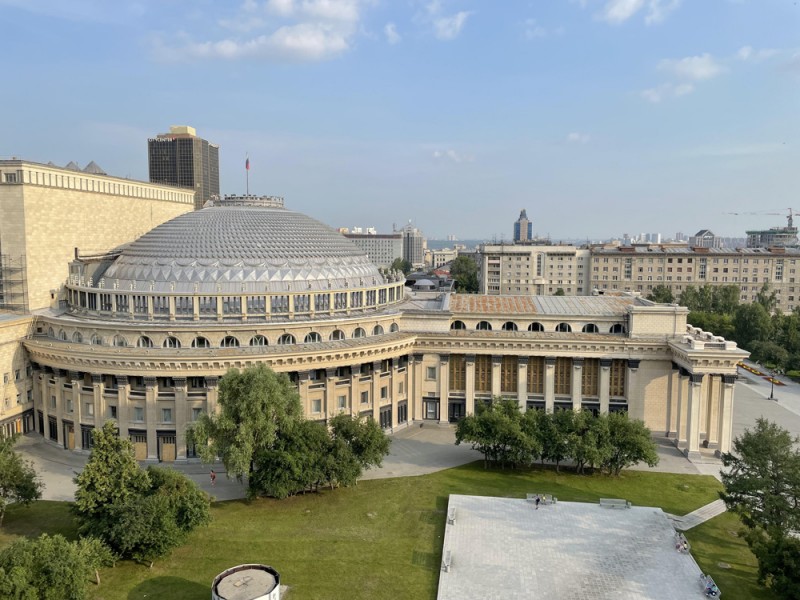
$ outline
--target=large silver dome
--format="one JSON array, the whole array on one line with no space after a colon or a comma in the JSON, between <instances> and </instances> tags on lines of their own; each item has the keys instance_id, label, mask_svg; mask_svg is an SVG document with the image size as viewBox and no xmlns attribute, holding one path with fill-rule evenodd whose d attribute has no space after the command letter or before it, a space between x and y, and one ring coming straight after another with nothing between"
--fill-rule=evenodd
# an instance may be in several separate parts
<instances>
[{"instance_id":1,"label":"large silver dome","mask_svg":"<svg viewBox=\"0 0 800 600\"><path fill-rule=\"evenodd\" d=\"M103 274L104 286L125 290L159 291L196 294L200 293L291 292L364 287L383 284L384 279L377 268L357 246L329 227L307 216L255 198L239 198L234 201L218 201L216 205L179 216L155 228L127 246Z\"/></svg>"}]
</instances>

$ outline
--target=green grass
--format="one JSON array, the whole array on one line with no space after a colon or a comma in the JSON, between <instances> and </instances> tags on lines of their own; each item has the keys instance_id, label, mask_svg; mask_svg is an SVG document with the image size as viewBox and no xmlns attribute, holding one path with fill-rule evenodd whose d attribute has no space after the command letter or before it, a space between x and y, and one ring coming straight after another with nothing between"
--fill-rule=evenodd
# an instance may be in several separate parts
<instances>
[{"instance_id":1,"label":"green grass","mask_svg":"<svg viewBox=\"0 0 800 600\"><path fill-rule=\"evenodd\" d=\"M297 497L284 500L231 501L213 505L213 524L194 533L186 544L150 568L125 561L103 572L103 585L89 588L96 600L131 600L159 598L207 600L212 578L226 567L245 562L269 563L280 571L284 583L290 586L289 600L353 598L374 599L389 598L432 599L436 597L448 495L453 493L513 497L522 497L529 492L554 494L561 500L596 502L600 497L623 497L638 505L659 506L671 513L684 514L718 498L719 483L712 477L630 471L617 478L577 475L549 470L515 471L484 470L481 462L425 476L361 482L357 487ZM74 532L66 503L39 503L30 509L11 507L3 528L8 535L35 535L51 526L69 534ZM745 586L735 579L726 590L726 579L714 565L721 560L734 564L735 560L714 553L717 531L689 537L707 562L704 566L717 578L727 599L771 597L737 593ZM755 572L750 562L725 573L746 580L755 591ZM734 551L738 557L743 541L726 533ZM8 542L10 536L0 537L0 545Z\"/></svg>"}]
</instances>

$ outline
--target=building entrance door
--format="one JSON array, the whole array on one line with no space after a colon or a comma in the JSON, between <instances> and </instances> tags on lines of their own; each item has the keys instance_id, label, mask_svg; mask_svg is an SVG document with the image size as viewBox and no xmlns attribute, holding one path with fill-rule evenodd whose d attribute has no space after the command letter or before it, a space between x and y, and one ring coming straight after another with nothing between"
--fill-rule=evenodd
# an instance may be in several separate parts
<instances>
[{"instance_id":1,"label":"building entrance door","mask_svg":"<svg viewBox=\"0 0 800 600\"><path fill-rule=\"evenodd\" d=\"M451 400L449 403L448 419L450 423L455 423L466 416L465 401L459 400L455 401Z\"/></svg>"}]
</instances>

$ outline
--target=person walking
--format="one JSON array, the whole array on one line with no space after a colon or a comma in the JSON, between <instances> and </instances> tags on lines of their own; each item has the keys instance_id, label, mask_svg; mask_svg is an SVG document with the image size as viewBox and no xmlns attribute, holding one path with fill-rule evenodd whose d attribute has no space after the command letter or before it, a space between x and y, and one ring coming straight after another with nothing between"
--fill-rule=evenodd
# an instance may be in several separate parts
<instances>
[{"instance_id":1,"label":"person walking","mask_svg":"<svg viewBox=\"0 0 800 600\"><path fill-rule=\"evenodd\" d=\"M210 472L210 481L212 486L215 486L216 478L216 474L214 470L212 469Z\"/></svg>"},{"instance_id":2,"label":"person walking","mask_svg":"<svg viewBox=\"0 0 800 600\"><path fill-rule=\"evenodd\" d=\"M537 494L535 497L535 509L538 510L541 499L539 495Z\"/></svg>"}]
</instances>

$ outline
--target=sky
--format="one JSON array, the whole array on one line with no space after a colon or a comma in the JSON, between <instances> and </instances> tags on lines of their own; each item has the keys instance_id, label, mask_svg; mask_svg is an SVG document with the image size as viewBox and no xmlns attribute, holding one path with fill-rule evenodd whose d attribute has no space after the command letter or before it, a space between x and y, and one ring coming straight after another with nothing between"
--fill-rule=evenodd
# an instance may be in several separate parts
<instances>
[{"instance_id":1,"label":"sky","mask_svg":"<svg viewBox=\"0 0 800 600\"><path fill-rule=\"evenodd\" d=\"M250 193L285 196L287 205L335 227L375 227L383 233L412 220L428 237L511 238L514 222L525 207L536 234L561 239L597 239L646 232L691 234L706 227L722 236L743 236L745 229L785 225L789 206L800 212L800 4L791 0L0 0L0 52L4 57L0 104L0 157L59 163L96 161L111 175L147 180L147 139L176 125L193 125L200 136L219 144L222 193L245 193L245 157L250 155Z\"/></svg>"}]
</instances>

